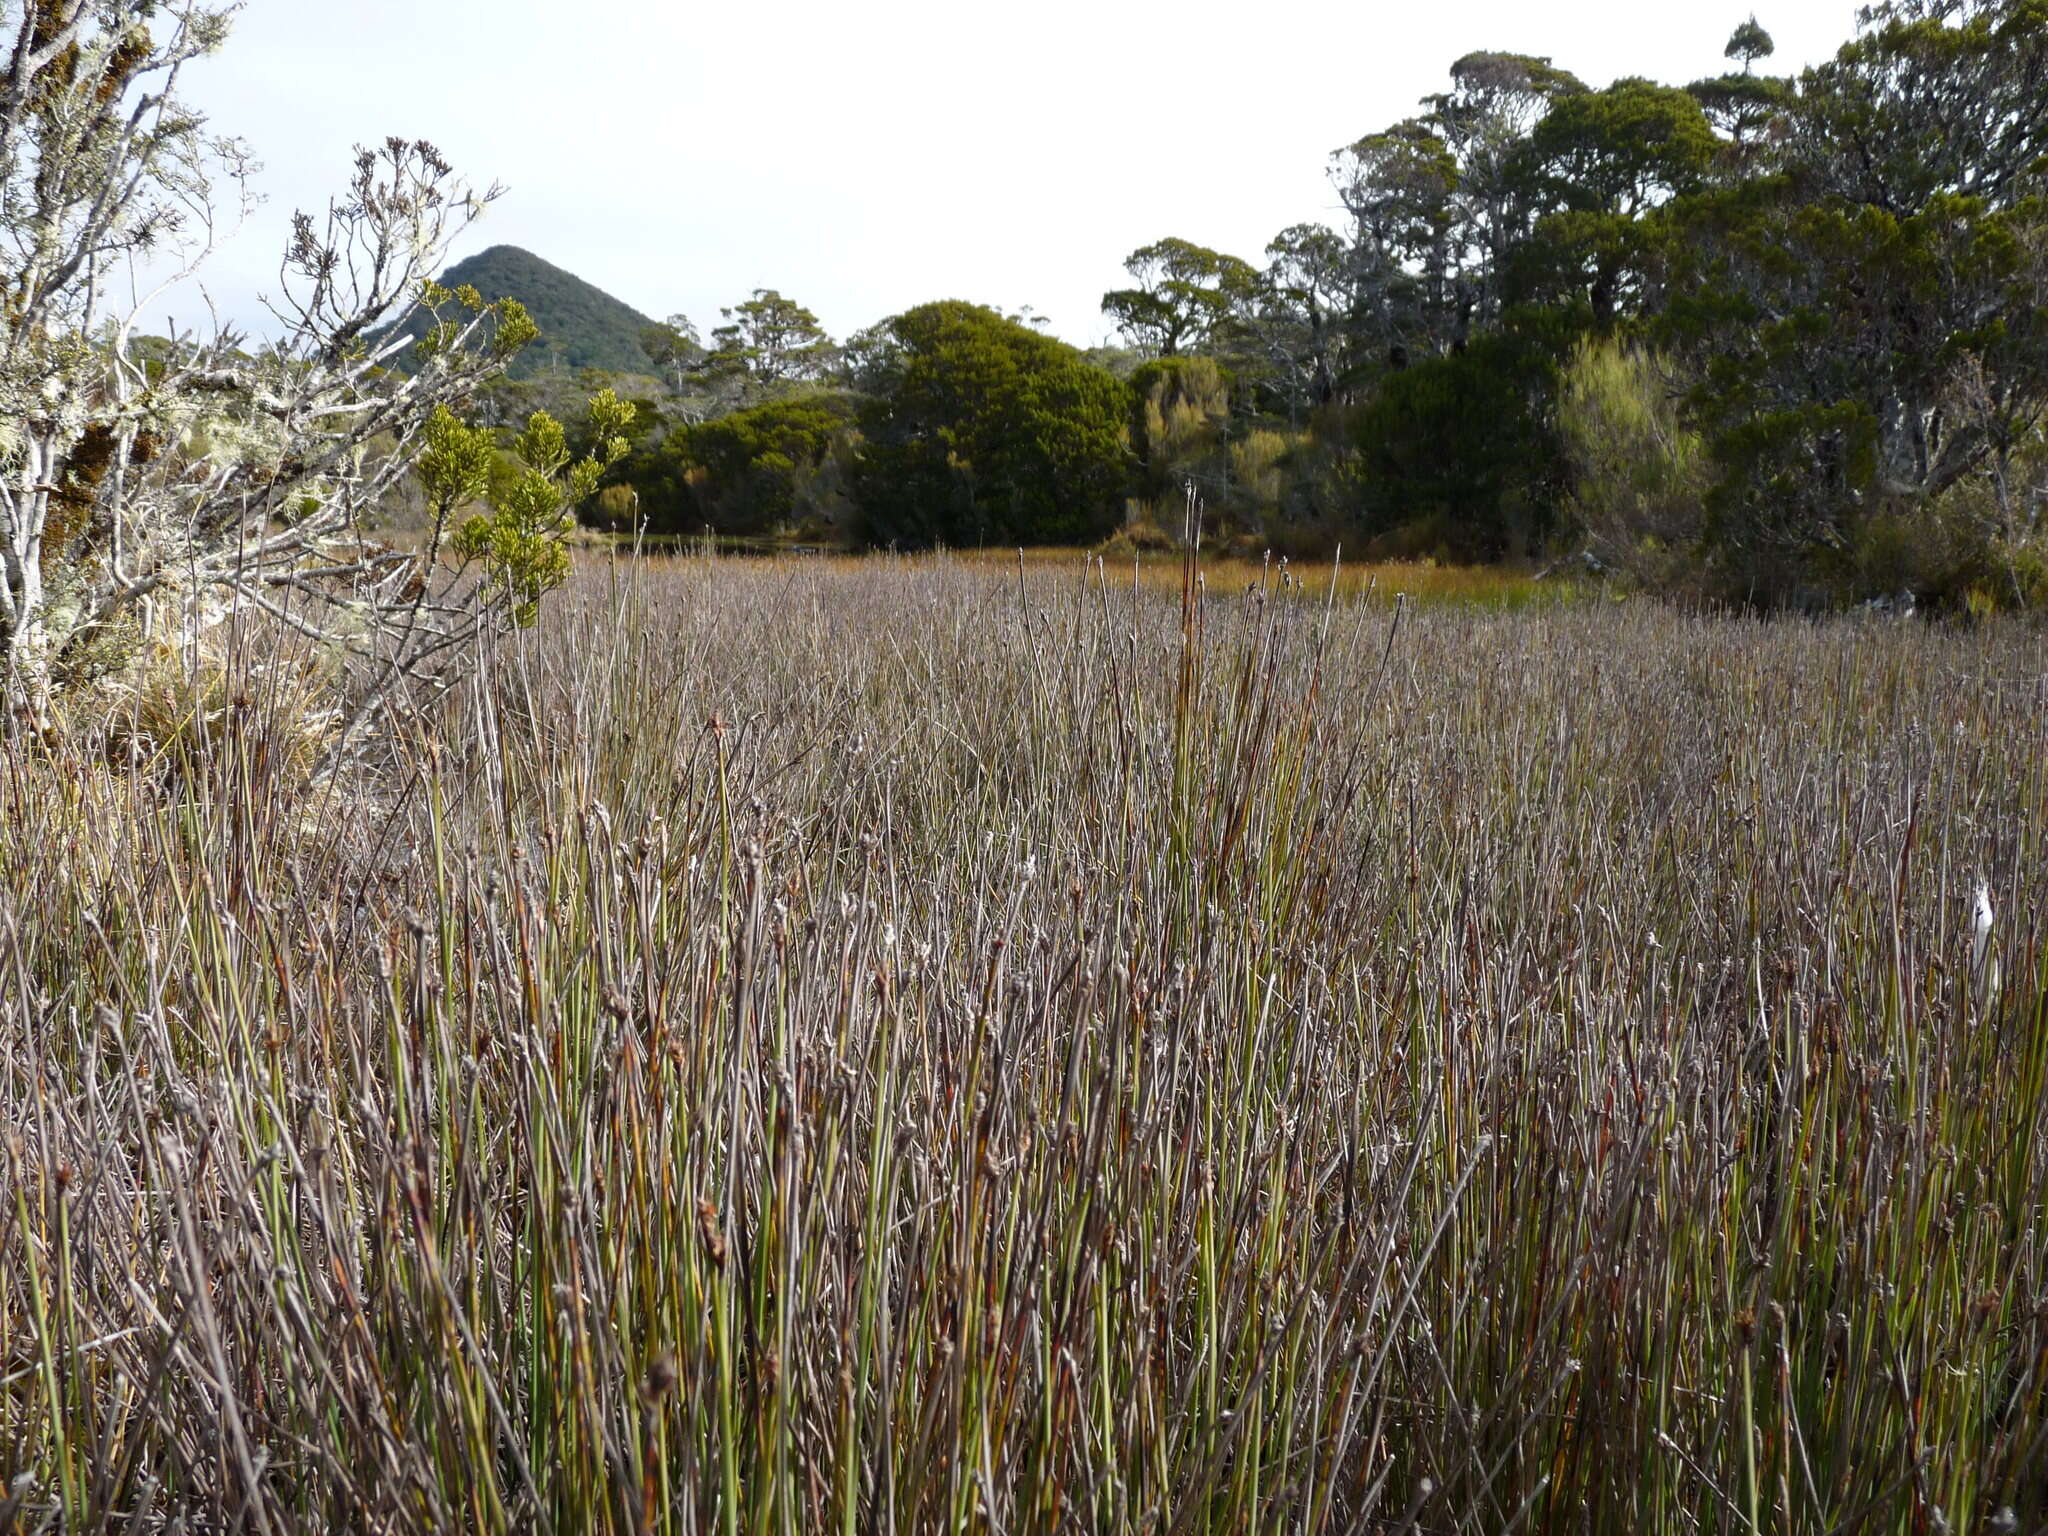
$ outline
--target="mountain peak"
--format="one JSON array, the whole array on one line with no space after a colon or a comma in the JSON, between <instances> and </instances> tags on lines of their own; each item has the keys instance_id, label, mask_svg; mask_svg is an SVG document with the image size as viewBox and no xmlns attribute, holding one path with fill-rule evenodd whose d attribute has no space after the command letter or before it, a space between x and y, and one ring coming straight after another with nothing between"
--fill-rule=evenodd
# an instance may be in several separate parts
<instances>
[{"instance_id":1,"label":"mountain peak","mask_svg":"<svg viewBox=\"0 0 2048 1536\"><path fill-rule=\"evenodd\" d=\"M641 346L641 333L656 322L596 286L518 246L501 243L452 264L438 279L445 287L473 286L487 303L509 296L525 305L541 336L521 353L509 372L516 377L589 367L618 372L647 373L652 366ZM424 332L428 318L418 312L408 320L404 330L416 336Z\"/></svg>"}]
</instances>

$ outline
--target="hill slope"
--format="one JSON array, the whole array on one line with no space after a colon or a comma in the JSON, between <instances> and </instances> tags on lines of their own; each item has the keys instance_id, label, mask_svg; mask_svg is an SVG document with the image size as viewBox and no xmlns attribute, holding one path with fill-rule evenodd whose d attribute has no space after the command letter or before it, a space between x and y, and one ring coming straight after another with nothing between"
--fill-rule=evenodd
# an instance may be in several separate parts
<instances>
[{"instance_id":1,"label":"hill slope","mask_svg":"<svg viewBox=\"0 0 2048 1536\"><path fill-rule=\"evenodd\" d=\"M439 280L446 286L473 285L487 302L509 295L525 305L541 332L540 339L524 350L510 371L516 378L560 367L568 369L591 367L622 372L647 373L651 365L639 342L642 330L656 322L600 289L520 248L501 244L449 266ZM416 336L425 330L425 316L416 313L404 328Z\"/></svg>"}]
</instances>

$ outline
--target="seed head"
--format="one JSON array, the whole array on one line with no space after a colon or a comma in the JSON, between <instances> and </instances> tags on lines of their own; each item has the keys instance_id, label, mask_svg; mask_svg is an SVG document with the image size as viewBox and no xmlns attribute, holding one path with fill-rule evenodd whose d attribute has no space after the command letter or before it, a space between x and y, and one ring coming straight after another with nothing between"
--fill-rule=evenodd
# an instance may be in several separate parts
<instances>
[{"instance_id":1,"label":"seed head","mask_svg":"<svg viewBox=\"0 0 2048 1536\"><path fill-rule=\"evenodd\" d=\"M678 1380L676 1362L671 1354L664 1352L656 1357L647 1368L640 1385L640 1394L644 1403L651 1407L659 1405L675 1390Z\"/></svg>"},{"instance_id":2,"label":"seed head","mask_svg":"<svg viewBox=\"0 0 2048 1536\"><path fill-rule=\"evenodd\" d=\"M1973 986L1979 1006L1988 1009L1995 1000L1999 983L1999 966L1992 942L1994 911L1987 884L1980 878L1975 887L1972 918L1973 938L1971 970Z\"/></svg>"},{"instance_id":3,"label":"seed head","mask_svg":"<svg viewBox=\"0 0 2048 1536\"><path fill-rule=\"evenodd\" d=\"M699 1198L698 1209L700 1239L714 1267L722 1269L725 1261L726 1243L719 1226L717 1209L708 1198Z\"/></svg>"}]
</instances>

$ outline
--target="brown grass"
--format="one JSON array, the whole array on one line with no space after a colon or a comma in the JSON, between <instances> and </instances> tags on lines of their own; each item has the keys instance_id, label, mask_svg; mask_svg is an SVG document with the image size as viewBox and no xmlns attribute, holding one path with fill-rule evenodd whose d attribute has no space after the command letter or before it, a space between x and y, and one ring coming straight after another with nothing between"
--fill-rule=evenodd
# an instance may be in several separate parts
<instances>
[{"instance_id":1,"label":"brown grass","mask_svg":"<svg viewBox=\"0 0 2048 1536\"><path fill-rule=\"evenodd\" d=\"M1561 575L1540 576L1536 571L1501 565L1464 566L1421 560L1354 562L1292 562L1278 555L1255 559L1203 555L1198 567L1207 591L1218 596L1236 596L1255 588L1296 591L1312 596L1327 595L1334 583L1338 597L1431 605L1443 603L1482 608L1508 610L1585 599L1593 593ZM1152 590L1178 594L1185 560L1179 553L1160 551L1101 558L1097 578L1120 588L1133 582ZM1071 549L1040 548L1021 551L988 551L929 557L972 566L1017 566L1021 554L1024 566L1077 578L1086 555Z\"/></svg>"},{"instance_id":2,"label":"brown grass","mask_svg":"<svg viewBox=\"0 0 2048 1536\"><path fill-rule=\"evenodd\" d=\"M2023 630L1755 623L1593 603L1511 615L1227 584L1179 595L1013 559L587 565L534 631L502 649L434 735L396 744L382 793L307 801L264 753L260 688L157 776L15 748L0 758L0 1086L14 1114L0 1158L0 1521L60 1530L1465 1531L2037 1530L2046 1519L2042 842L2048 819L2038 635ZM1969 900L1980 871L1993 890L2005 987L1988 1012L1971 997Z\"/></svg>"}]
</instances>

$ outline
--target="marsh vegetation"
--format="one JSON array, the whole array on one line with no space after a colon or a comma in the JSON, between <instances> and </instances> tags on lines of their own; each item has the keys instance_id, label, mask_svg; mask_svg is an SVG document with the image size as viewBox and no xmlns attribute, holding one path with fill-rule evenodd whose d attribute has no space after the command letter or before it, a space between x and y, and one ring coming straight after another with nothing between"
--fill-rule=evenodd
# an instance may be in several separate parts
<instances>
[{"instance_id":1,"label":"marsh vegetation","mask_svg":"<svg viewBox=\"0 0 2048 1536\"><path fill-rule=\"evenodd\" d=\"M0 1152L0 1523L42 1530L2032 1531L2048 1520L2041 873L2048 809L2038 635L2024 629L1712 618L1592 600L1507 614L1266 580L1168 591L1103 565L880 560L586 562L531 627L353 781L310 784L292 642L225 650L224 670L126 731L92 726L0 757L0 1089L14 1117ZM1995 901L1996 991L1972 962L1972 888Z\"/></svg>"}]
</instances>

